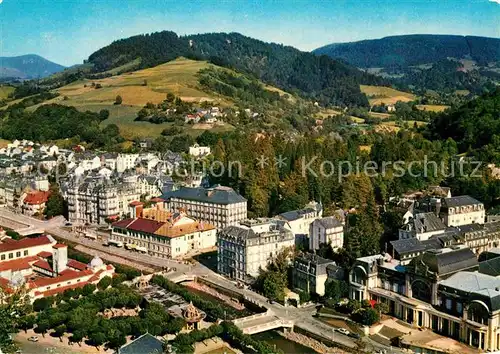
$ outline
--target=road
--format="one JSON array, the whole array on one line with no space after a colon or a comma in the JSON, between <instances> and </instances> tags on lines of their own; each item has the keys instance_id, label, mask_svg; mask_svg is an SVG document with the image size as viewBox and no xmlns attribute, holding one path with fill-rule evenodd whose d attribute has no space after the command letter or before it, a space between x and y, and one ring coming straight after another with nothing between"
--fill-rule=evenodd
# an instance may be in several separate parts
<instances>
[{"instance_id":1,"label":"road","mask_svg":"<svg viewBox=\"0 0 500 354\"><path fill-rule=\"evenodd\" d=\"M274 314L283 319L293 321L296 326L350 348L357 348L357 343L351 338L334 331L333 327L318 320L312 316L316 311L314 307L299 308L293 307L286 307L278 303L269 303L267 298L249 289L237 288L236 283L214 272L205 266L199 263L192 265L168 259L161 259L115 247L103 246L101 241L79 237L63 228L64 219L58 218L47 221L43 221L10 211L4 208L0 208L0 224L13 221L36 228L43 229L47 233L52 234L58 237L84 246L93 249L146 265L163 268L168 267L175 267L177 271L168 273L169 278L174 278L184 275L191 275L203 278L217 285L244 296L248 299L264 307L272 310ZM369 351L384 349L389 353L406 353L398 349L389 348L373 341L366 337L362 337Z\"/></svg>"}]
</instances>

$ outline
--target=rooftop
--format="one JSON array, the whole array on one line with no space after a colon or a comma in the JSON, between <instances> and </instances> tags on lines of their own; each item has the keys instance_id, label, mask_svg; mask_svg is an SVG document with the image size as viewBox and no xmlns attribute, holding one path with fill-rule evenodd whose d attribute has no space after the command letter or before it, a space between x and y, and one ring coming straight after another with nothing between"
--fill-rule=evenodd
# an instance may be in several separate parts
<instances>
[{"instance_id":1,"label":"rooftop","mask_svg":"<svg viewBox=\"0 0 500 354\"><path fill-rule=\"evenodd\" d=\"M45 245L55 243L55 240L50 236L40 236L36 238L24 238L18 241L5 243L0 244L0 253L28 248Z\"/></svg>"},{"instance_id":2,"label":"rooftop","mask_svg":"<svg viewBox=\"0 0 500 354\"><path fill-rule=\"evenodd\" d=\"M118 354L135 354L139 353L144 354L163 353L163 342L159 340L155 337L148 333L146 333L129 343L125 345L118 349Z\"/></svg>"},{"instance_id":3,"label":"rooftop","mask_svg":"<svg viewBox=\"0 0 500 354\"><path fill-rule=\"evenodd\" d=\"M464 196L458 196L454 197L446 198L443 199L443 205L446 207L453 207L470 205L479 204L484 204L472 197L467 195L462 195Z\"/></svg>"},{"instance_id":4,"label":"rooftop","mask_svg":"<svg viewBox=\"0 0 500 354\"><path fill-rule=\"evenodd\" d=\"M229 187L217 186L215 187L206 189L204 188L199 188L181 187L179 190L168 192L162 195L161 198L165 200L170 200L171 198L175 198L208 203L219 204L233 204L246 202L246 199Z\"/></svg>"}]
</instances>

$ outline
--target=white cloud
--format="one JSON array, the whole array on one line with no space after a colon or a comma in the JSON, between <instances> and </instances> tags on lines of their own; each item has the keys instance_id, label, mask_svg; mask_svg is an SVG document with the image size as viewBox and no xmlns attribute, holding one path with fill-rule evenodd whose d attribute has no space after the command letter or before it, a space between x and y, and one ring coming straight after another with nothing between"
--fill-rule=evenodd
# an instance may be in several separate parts
<instances>
[{"instance_id":1,"label":"white cloud","mask_svg":"<svg viewBox=\"0 0 500 354\"><path fill-rule=\"evenodd\" d=\"M495 3L500 4L500 0L489 0L490 2L494 2ZM1 3L1 0L0 1Z\"/></svg>"}]
</instances>

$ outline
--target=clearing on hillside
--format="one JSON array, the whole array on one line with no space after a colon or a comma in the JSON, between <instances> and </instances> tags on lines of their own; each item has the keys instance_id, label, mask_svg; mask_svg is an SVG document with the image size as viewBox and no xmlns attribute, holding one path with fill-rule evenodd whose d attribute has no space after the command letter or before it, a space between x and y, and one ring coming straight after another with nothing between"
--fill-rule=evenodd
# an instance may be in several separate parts
<instances>
[{"instance_id":1,"label":"clearing on hillside","mask_svg":"<svg viewBox=\"0 0 500 354\"><path fill-rule=\"evenodd\" d=\"M395 89L388 87L380 86L364 85L360 85L361 90L367 97L369 101L370 105L378 105L382 103L386 104L394 104L399 101L403 102L407 102L415 100L416 96L410 93L399 91Z\"/></svg>"},{"instance_id":2,"label":"clearing on hillside","mask_svg":"<svg viewBox=\"0 0 500 354\"><path fill-rule=\"evenodd\" d=\"M10 94L15 91L14 87L6 85L0 85L0 100L3 99L7 98L9 94Z\"/></svg>"},{"instance_id":3,"label":"clearing on hillside","mask_svg":"<svg viewBox=\"0 0 500 354\"><path fill-rule=\"evenodd\" d=\"M445 105L416 105L417 109L425 111L437 112L441 112L449 108L449 106Z\"/></svg>"}]
</instances>

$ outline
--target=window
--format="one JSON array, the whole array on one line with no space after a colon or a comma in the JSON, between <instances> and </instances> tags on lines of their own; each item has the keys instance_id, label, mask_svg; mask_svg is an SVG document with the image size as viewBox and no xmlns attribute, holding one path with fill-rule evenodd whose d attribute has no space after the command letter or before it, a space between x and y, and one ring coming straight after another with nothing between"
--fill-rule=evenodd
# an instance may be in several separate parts
<instances>
[{"instance_id":1,"label":"window","mask_svg":"<svg viewBox=\"0 0 500 354\"><path fill-rule=\"evenodd\" d=\"M9 253L9 257L7 258L12 259L13 257L13 253Z\"/></svg>"},{"instance_id":2,"label":"window","mask_svg":"<svg viewBox=\"0 0 500 354\"><path fill-rule=\"evenodd\" d=\"M452 306L452 300L448 299L446 299L445 304L446 309L451 310Z\"/></svg>"},{"instance_id":3,"label":"window","mask_svg":"<svg viewBox=\"0 0 500 354\"><path fill-rule=\"evenodd\" d=\"M21 252L19 251L17 252L16 253L16 257L20 257L21 256Z\"/></svg>"},{"instance_id":4,"label":"window","mask_svg":"<svg viewBox=\"0 0 500 354\"><path fill-rule=\"evenodd\" d=\"M5 254L2 254L0 259L3 261L4 259L5 261L6 255Z\"/></svg>"},{"instance_id":5,"label":"window","mask_svg":"<svg viewBox=\"0 0 500 354\"><path fill-rule=\"evenodd\" d=\"M28 250L25 250L24 252L24 256L28 256Z\"/></svg>"},{"instance_id":6,"label":"window","mask_svg":"<svg viewBox=\"0 0 500 354\"><path fill-rule=\"evenodd\" d=\"M456 307L458 313L462 314L463 308L462 303L457 302Z\"/></svg>"}]
</instances>

